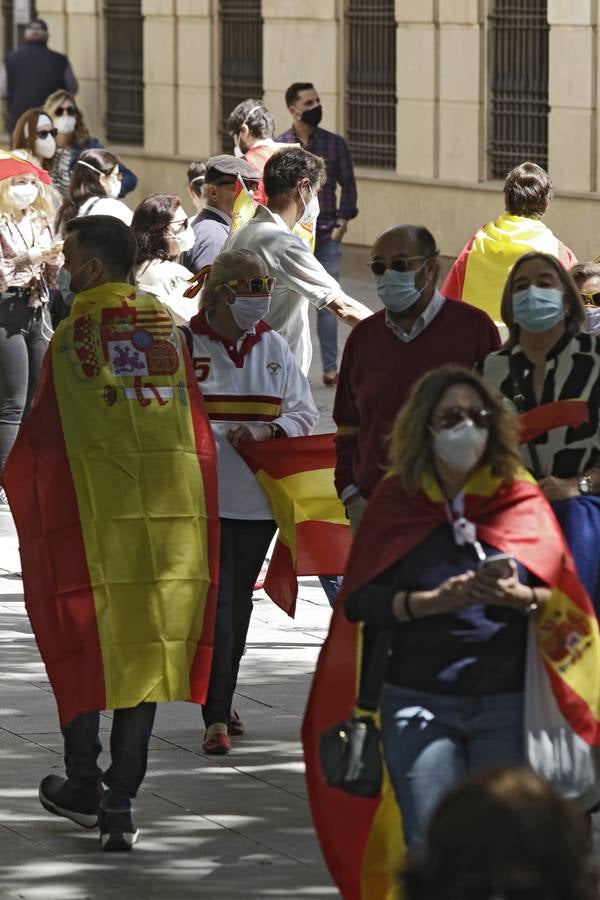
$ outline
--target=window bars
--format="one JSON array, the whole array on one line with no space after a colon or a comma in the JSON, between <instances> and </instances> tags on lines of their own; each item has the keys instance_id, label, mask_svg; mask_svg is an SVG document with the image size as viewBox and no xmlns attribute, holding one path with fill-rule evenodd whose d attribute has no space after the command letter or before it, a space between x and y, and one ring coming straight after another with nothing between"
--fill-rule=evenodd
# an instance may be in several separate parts
<instances>
[{"instance_id":1,"label":"window bars","mask_svg":"<svg viewBox=\"0 0 600 900\"><path fill-rule=\"evenodd\" d=\"M383 168L396 168L396 28L394 0L348 0L346 15L347 31L347 94L346 109L347 135L354 162L360 165Z\"/></svg>"},{"instance_id":2,"label":"window bars","mask_svg":"<svg viewBox=\"0 0 600 900\"><path fill-rule=\"evenodd\" d=\"M143 145L144 139L143 34L143 23L141 0L104 0L106 101L106 136L108 140L135 145Z\"/></svg>"},{"instance_id":3,"label":"window bars","mask_svg":"<svg viewBox=\"0 0 600 900\"><path fill-rule=\"evenodd\" d=\"M489 18L489 41L491 68L490 89L491 111L489 153L491 177L501 179L516 165L526 160L532 161L547 169L548 163L548 87L549 27L547 17L547 0L496 0Z\"/></svg>"},{"instance_id":4,"label":"window bars","mask_svg":"<svg viewBox=\"0 0 600 900\"><path fill-rule=\"evenodd\" d=\"M262 73L263 50L262 29L261 0L220 0L219 5L220 47L220 98L221 120L220 130L221 144L223 152L232 152L233 145L225 126L226 120L233 109L245 99L254 98L261 100L263 96Z\"/></svg>"}]
</instances>

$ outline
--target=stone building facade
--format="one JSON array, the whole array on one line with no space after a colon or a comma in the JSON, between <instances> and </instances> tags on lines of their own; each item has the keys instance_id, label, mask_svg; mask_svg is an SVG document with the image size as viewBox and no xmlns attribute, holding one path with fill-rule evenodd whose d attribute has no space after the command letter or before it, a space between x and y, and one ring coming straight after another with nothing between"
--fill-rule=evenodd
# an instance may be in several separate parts
<instances>
[{"instance_id":1,"label":"stone building facade","mask_svg":"<svg viewBox=\"0 0 600 900\"><path fill-rule=\"evenodd\" d=\"M241 54L261 52L259 64L264 101L273 111L280 131L290 124L282 95L287 85L296 80L313 80L321 94L324 108L323 127L349 134L349 86L354 73L349 23L368 42L374 22L393 17L395 69L383 76L391 79L395 119L391 166L357 164L360 215L351 225L347 242L366 248L383 228L403 220L427 224L434 232L444 254L454 255L478 225L502 211L501 180L491 176L490 149L495 118L491 53L495 16L502 18L502 9L521 5L497 0L369 0L275 0L139 0L138 8L143 46L143 139L138 145L107 141L138 174L140 183L133 200L155 190L184 193L186 164L221 150L222 28L237 27ZM582 260L600 254L599 40L600 0L549 0L539 4L546 26L546 58L535 63L536 78L546 65L547 109L540 113L547 127L545 152L556 195L546 221ZM79 100L94 134L106 140L107 107L106 0L37 0L37 13L49 22L52 47L67 52L81 84ZM258 3L262 49L245 45L244 16ZM533 7L539 0L522 0L522 7ZM527 104L527 83L519 101ZM377 107L377 84L373 104Z\"/></svg>"}]
</instances>

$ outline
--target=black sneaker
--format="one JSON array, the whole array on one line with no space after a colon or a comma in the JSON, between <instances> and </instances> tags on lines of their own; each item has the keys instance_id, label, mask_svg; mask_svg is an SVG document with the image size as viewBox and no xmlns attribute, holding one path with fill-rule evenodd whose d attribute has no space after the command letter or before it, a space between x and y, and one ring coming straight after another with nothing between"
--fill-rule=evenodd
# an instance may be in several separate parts
<instances>
[{"instance_id":1,"label":"black sneaker","mask_svg":"<svg viewBox=\"0 0 600 900\"><path fill-rule=\"evenodd\" d=\"M100 782L89 787L76 788L69 783L67 779L56 775L49 775L41 781L39 789L39 798L43 807L53 814L67 818L79 825L86 828L94 828L98 822L98 806L105 793Z\"/></svg>"},{"instance_id":2,"label":"black sneaker","mask_svg":"<svg viewBox=\"0 0 600 900\"><path fill-rule=\"evenodd\" d=\"M115 812L99 809L98 814L98 823L100 830L100 846L105 851L130 851L138 839L139 832L132 821L131 812Z\"/></svg>"}]
</instances>

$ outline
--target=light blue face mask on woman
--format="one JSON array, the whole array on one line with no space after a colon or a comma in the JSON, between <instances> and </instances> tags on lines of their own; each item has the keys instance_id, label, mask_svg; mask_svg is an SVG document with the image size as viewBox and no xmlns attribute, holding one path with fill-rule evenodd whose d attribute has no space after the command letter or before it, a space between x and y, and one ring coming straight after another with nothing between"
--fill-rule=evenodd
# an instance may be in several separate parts
<instances>
[{"instance_id":1,"label":"light blue face mask on woman","mask_svg":"<svg viewBox=\"0 0 600 900\"><path fill-rule=\"evenodd\" d=\"M381 302L389 311L399 313L408 309L418 301L424 291L425 285L419 290L415 285L415 278L417 273L425 264L427 260L418 269L401 272L388 268L376 280L376 285L378 296Z\"/></svg>"},{"instance_id":2,"label":"light blue face mask on woman","mask_svg":"<svg viewBox=\"0 0 600 900\"><path fill-rule=\"evenodd\" d=\"M525 289L513 294L513 316L516 323L527 331L539 333L549 330L560 322L565 316L562 291L554 288L544 288L531 284Z\"/></svg>"}]
</instances>

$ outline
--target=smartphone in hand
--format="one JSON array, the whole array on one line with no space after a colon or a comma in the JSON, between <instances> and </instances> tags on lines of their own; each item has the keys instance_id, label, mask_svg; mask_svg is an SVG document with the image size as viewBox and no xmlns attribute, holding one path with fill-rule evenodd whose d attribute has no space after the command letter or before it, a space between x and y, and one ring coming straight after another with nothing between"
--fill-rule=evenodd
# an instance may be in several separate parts
<instances>
[{"instance_id":1,"label":"smartphone in hand","mask_svg":"<svg viewBox=\"0 0 600 900\"><path fill-rule=\"evenodd\" d=\"M510 554L504 553L498 553L481 561L480 566L480 571L488 571L497 578L504 578L509 577L512 573L512 568L511 564L515 560Z\"/></svg>"}]
</instances>

